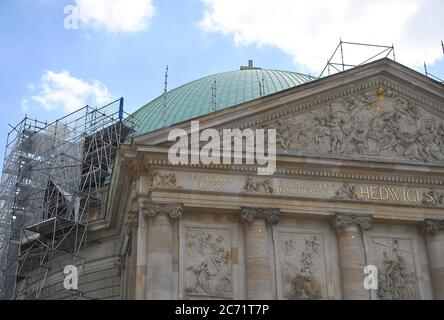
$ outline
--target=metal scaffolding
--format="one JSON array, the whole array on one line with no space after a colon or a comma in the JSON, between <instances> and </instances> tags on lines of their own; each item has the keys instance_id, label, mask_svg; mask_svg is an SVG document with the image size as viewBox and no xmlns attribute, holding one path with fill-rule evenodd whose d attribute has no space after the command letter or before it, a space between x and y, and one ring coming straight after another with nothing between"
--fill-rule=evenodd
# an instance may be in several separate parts
<instances>
[{"instance_id":1,"label":"metal scaffolding","mask_svg":"<svg viewBox=\"0 0 444 320\"><path fill-rule=\"evenodd\" d=\"M332 55L328 60L324 68L318 78L321 78L327 75L329 76L333 74L345 71L376 60L382 58L386 58L390 56L396 61L394 46L390 46L370 44L343 41L340 39L339 43ZM346 56L346 50L354 50L353 54L359 57L352 61L349 56Z\"/></svg>"},{"instance_id":2,"label":"metal scaffolding","mask_svg":"<svg viewBox=\"0 0 444 320\"><path fill-rule=\"evenodd\" d=\"M123 97L101 108L84 107L50 124L25 118L8 133L0 190L0 267L2 271L0 275L0 299L44 299L54 294L51 290L54 274L62 275L65 265L74 265L81 271L84 263L89 220L105 215L108 188L111 178L112 168L117 148L136 127L123 110ZM72 298L82 298L82 290L71 291Z\"/></svg>"}]
</instances>

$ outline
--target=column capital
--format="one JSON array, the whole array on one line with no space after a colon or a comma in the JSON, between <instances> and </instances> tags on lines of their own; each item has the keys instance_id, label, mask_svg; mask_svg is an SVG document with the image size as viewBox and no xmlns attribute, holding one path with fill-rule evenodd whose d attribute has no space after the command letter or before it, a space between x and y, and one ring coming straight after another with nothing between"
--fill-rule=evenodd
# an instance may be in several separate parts
<instances>
[{"instance_id":1,"label":"column capital","mask_svg":"<svg viewBox=\"0 0 444 320\"><path fill-rule=\"evenodd\" d=\"M161 203L153 202L149 200L139 199L138 204L139 214L147 217L152 218L160 214L165 214L172 219L180 219L183 214L183 204L177 203Z\"/></svg>"},{"instance_id":2,"label":"column capital","mask_svg":"<svg viewBox=\"0 0 444 320\"><path fill-rule=\"evenodd\" d=\"M273 225L278 223L280 210L278 209L261 208L251 207L241 207L241 219L242 219L247 222L252 222L257 218L263 218L269 223Z\"/></svg>"},{"instance_id":3,"label":"column capital","mask_svg":"<svg viewBox=\"0 0 444 320\"><path fill-rule=\"evenodd\" d=\"M444 230L444 220L431 219L427 219L423 222L422 227L424 232L429 234L434 235L438 233L439 231Z\"/></svg>"},{"instance_id":4,"label":"column capital","mask_svg":"<svg viewBox=\"0 0 444 320\"><path fill-rule=\"evenodd\" d=\"M341 230L351 226L357 226L361 228L361 230L367 230L371 228L373 222L372 220L372 216L368 215L355 215L339 214L335 214L335 215L331 222L332 222L333 227L338 230Z\"/></svg>"}]
</instances>

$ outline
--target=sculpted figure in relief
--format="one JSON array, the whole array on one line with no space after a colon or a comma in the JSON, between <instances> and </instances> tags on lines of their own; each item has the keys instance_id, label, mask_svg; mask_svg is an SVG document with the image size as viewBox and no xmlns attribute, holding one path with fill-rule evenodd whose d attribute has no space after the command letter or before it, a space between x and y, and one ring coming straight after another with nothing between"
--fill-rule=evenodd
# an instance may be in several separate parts
<instances>
[{"instance_id":1,"label":"sculpted figure in relief","mask_svg":"<svg viewBox=\"0 0 444 320\"><path fill-rule=\"evenodd\" d=\"M437 117L425 111L416 103L383 88L379 88L373 92L367 92L360 95L351 96L339 99L329 105L319 107L309 112L284 119L280 119L266 125L267 128L275 128L277 132L277 145L280 150L286 152L295 151L324 154L330 153L340 155L344 154L355 155L384 156L424 162L435 162L444 161L444 122Z\"/></svg>"},{"instance_id":2,"label":"sculpted figure in relief","mask_svg":"<svg viewBox=\"0 0 444 320\"><path fill-rule=\"evenodd\" d=\"M226 235L219 232L219 234L208 231L192 229L187 230L185 246L187 265L185 270L186 274L185 288L185 292L190 295L228 298L232 296L232 285L231 254L230 249L227 245Z\"/></svg>"},{"instance_id":3,"label":"sculpted figure in relief","mask_svg":"<svg viewBox=\"0 0 444 320\"><path fill-rule=\"evenodd\" d=\"M391 243L389 250L383 252L383 256L382 267L378 274L378 298L386 300L401 300L418 299L416 276L414 272L408 272L408 264L406 259L403 255L398 240L394 239Z\"/></svg>"},{"instance_id":4,"label":"sculpted figure in relief","mask_svg":"<svg viewBox=\"0 0 444 320\"><path fill-rule=\"evenodd\" d=\"M288 299L303 300L310 300L321 299L321 290L319 282L314 273L313 267L315 258L319 256L320 244L317 236L312 236L304 239L305 244L301 253L298 254L297 244L295 239L283 239L281 250L283 254L283 273L284 289L287 282L288 284L285 295ZM293 261L297 256L300 261Z\"/></svg>"}]
</instances>

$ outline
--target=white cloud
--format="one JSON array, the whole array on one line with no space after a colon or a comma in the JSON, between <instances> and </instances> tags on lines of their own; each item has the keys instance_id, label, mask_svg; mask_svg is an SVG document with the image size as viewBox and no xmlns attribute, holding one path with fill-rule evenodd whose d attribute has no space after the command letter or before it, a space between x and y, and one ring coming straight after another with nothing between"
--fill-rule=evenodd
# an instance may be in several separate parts
<instances>
[{"instance_id":1,"label":"white cloud","mask_svg":"<svg viewBox=\"0 0 444 320\"><path fill-rule=\"evenodd\" d=\"M105 85L96 80L89 83L81 79L71 76L69 72L63 71L59 73L51 71L46 71L41 78L41 82L38 86L33 85L34 89L39 92L32 96L32 100L36 102L47 111L60 110L67 112L71 112L87 105L94 106L101 106L111 101L112 97ZM25 111L29 109L29 99L25 98L22 101L22 109Z\"/></svg>"},{"instance_id":2,"label":"white cloud","mask_svg":"<svg viewBox=\"0 0 444 320\"><path fill-rule=\"evenodd\" d=\"M152 4L151 0L75 0L79 11L79 20L85 25L95 28L104 28L111 32L134 32L143 30L148 27L150 18L154 15L155 10Z\"/></svg>"},{"instance_id":3,"label":"white cloud","mask_svg":"<svg viewBox=\"0 0 444 320\"><path fill-rule=\"evenodd\" d=\"M314 71L321 71L341 38L345 41L390 45L394 44L397 61L412 66L422 65L424 61L431 64L443 57L440 41L444 33L444 23L442 23L442 14L444 10L444 1L436 0L318 0L202 0L205 6L204 16L199 25L208 32L220 32L233 38L237 45L245 45L254 44L275 46L293 57L295 63L299 63ZM344 56L358 63L361 52L357 53L349 49Z\"/></svg>"}]
</instances>

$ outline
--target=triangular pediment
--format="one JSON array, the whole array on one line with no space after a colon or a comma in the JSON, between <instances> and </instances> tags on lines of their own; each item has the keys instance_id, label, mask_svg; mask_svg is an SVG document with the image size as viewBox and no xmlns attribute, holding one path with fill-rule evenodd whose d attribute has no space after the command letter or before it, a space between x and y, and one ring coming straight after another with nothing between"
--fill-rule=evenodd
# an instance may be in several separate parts
<instances>
[{"instance_id":1,"label":"triangular pediment","mask_svg":"<svg viewBox=\"0 0 444 320\"><path fill-rule=\"evenodd\" d=\"M359 159L364 160L399 161L444 164L444 121L437 113L433 113L418 102L404 94L389 89L381 86L336 99L332 102L311 108L302 113L287 116L262 124L262 128L273 128L277 130L277 148L282 152L290 154Z\"/></svg>"},{"instance_id":2,"label":"triangular pediment","mask_svg":"<svg viewBox=\"0 0 444 320\"><path fill-rule=\"evenodd\" d=\"M415 71L387 59L383 59L370 64L250 102L197 118L201 124L201 129L210 128L255 128L276 129L278 154L340 159L435 165L444 165L444 86L423 76ZM168 145L167 137L170 127L137 138L136 143L146 145ZM191 122L187 121L173 127L188 129Z\"/></svg>"}]
</instances>

